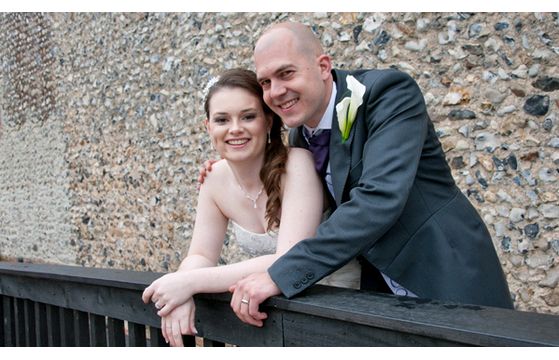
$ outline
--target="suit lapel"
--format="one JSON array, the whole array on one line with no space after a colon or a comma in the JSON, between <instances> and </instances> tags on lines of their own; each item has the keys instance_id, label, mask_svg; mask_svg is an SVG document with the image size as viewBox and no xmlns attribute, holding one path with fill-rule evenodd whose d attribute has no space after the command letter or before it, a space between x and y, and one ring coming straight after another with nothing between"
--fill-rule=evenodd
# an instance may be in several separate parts
<instances>
[{"instance_id":1,"label":"suit lapel","mask_svg":"<svg viewBox=\"0 0 559 360\"><path fill-rule=\"evenodd\" d=\"M329 154L331 175L335 201L338 207L341 203L344 187L349 173L351 160L350 153L351 143L352 143L354 131L351 131L348 140L343 143L337 117L337 112L334 110L331 133ZM349 72L333 70L333 74L337 87L337 92L335 104L338 104L344 96L347 90L347 86L345 78Z\"/></svg>"}]
</instances>

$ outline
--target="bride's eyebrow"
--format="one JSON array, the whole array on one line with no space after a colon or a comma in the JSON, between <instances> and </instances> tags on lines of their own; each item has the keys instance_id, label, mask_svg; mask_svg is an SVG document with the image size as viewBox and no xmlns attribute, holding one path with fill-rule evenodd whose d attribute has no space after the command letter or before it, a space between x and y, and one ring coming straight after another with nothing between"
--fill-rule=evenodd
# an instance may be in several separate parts
<instances>
[{"instance_id":1,"label":"bride's eyebrow","mask_svg":"<svg viewBox=\"0 0 559 360\"><path fill-rule=\"evenodd\" d=\"M246 108L248 109L244 109L240 111L240 114L244 114L252 112L257 112L257 109L255 108Z\"/></svg>"}]
</instances>

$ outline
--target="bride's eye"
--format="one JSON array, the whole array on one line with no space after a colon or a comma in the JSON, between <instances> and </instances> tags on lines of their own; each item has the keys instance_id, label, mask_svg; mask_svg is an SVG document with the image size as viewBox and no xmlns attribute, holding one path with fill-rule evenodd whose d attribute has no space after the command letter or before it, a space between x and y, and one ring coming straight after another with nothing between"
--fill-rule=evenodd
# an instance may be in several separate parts
<instances>
[{"instance_id":1,"label":"bride's eye","mask_svg":"<svg viewBox=\"0 0 559 360\"><path fill-rule=\"evenodd\" d=\"M248 121L252 120L256 118L256 114L252 113L248 114L246 114L243 118L244 120L248 120Z\"/></svg>"},{"instance_id":2,"label":"bride's eye","mask_svg":"<svg viewBox=\"0 0 559 360\"><path fill-rule=\"evenodd\" d=\"M228 120L224 117L217 117L213 119L213 122L218 124L222 124L226 122Z\"/></svg>"}]
</instances>

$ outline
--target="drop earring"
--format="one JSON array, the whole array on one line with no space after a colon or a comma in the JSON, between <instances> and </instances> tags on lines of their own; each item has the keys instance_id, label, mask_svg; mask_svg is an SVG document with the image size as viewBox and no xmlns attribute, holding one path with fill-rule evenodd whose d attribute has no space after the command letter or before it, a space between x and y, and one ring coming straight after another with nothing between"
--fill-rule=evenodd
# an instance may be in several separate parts
<instances>
[{"instance_id":1,"label":"drop earring","mask_svg":"<svg viewBox=\"0 0 559 360\"><path fill-rule=\"evenodd\" d=\"M270 144L271 144L271 136L270 131L268 131L267 136L267 143Z\"/></svg>"}]
</instances>

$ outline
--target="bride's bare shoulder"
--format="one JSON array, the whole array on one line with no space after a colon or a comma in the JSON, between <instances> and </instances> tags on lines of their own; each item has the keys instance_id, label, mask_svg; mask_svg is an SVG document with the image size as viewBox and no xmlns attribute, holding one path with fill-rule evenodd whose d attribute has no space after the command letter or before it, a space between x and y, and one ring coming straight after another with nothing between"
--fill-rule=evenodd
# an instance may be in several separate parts
<instances>
[{"instance_id":1,"label":"bride's bare shoulder","mask_svg":"<svg viewBox=\"0 0 559 360\"><path fill-rule=\"evenodd\" d=\"M212 171L208 172L205 179L204 178L204 183L211 187L218 187L223 185L224 181L227 181L227 176L229 175L228 166L226 160L222 159L212 165Z\"/></svg>"}]
</instances>

